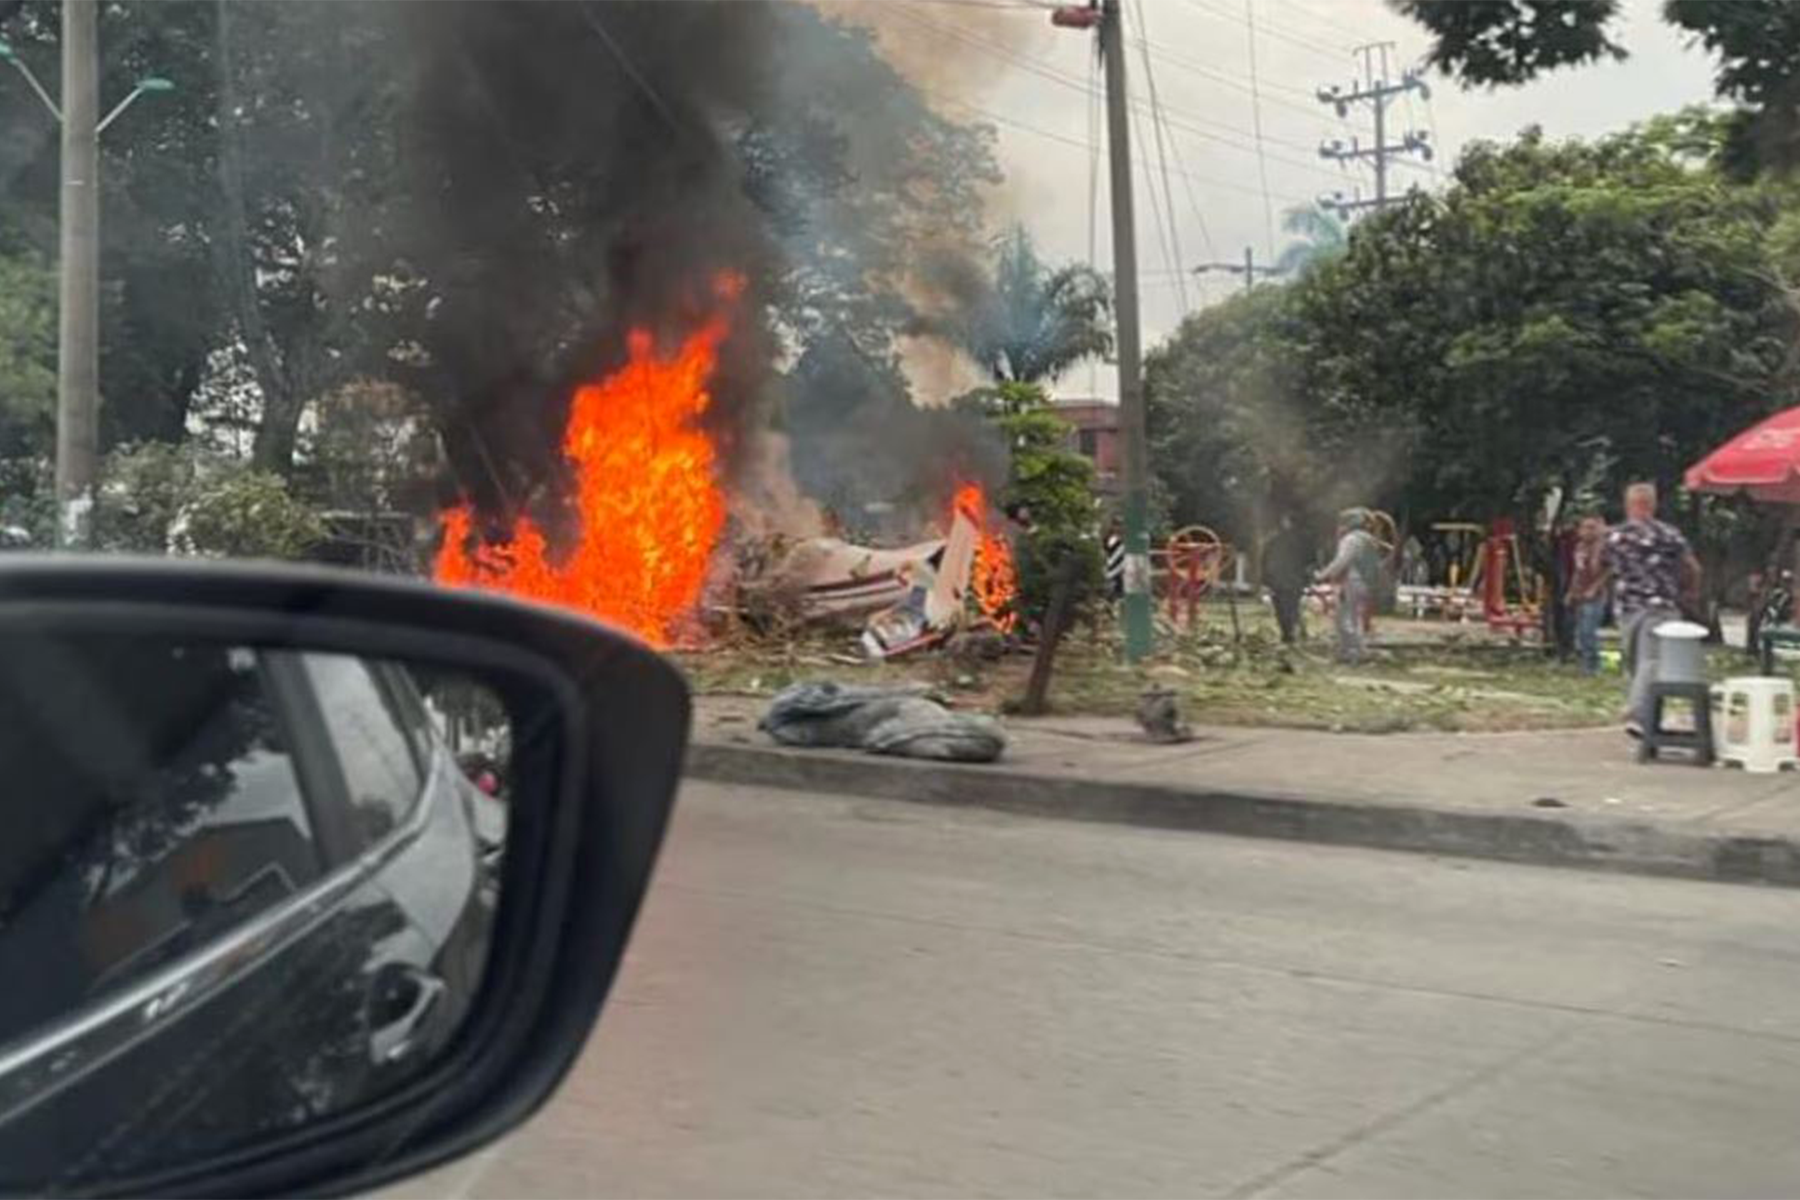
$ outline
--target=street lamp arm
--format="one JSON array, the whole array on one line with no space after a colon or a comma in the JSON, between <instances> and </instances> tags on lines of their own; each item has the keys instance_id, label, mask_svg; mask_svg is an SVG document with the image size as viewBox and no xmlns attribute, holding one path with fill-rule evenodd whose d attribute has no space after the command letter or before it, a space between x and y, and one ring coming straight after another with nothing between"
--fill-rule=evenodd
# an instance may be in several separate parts
<instances>
[{"instance_id":1,"label":"street lamp arm","mask_svg":"<svg viewBox=\"0 0 1800 1200\"><path fill-rule=\"evenodd\" d=\"M25 63L14 54L9 53L5 57L25 79L30 87L56 120L60 123L63 116L58 105Z\"/></svg>"},{"instance_id":2,"label":"street lamp arm","mask_svg":"<svg viewBox=\"0 0 1800 1200\"><path fill-rule=\"evenodd\" d=\"M106 114L96 126L95 132L98 136L146 90L141 85L136 87L123 99Z\"/></svg>"},{"instance_id":3,"label":"street lamp arm","mask_svg":"<svg viewBox=\"0 0 1800 1200\"><path fill-rule=\"evenodd\" d=\"M166 92L174 90L175 85L165 78L152 76L140 79L131 92L98 123L95 130L96 137L102 132L141 95L151 92Z\"/></svg>"}]
</instances>

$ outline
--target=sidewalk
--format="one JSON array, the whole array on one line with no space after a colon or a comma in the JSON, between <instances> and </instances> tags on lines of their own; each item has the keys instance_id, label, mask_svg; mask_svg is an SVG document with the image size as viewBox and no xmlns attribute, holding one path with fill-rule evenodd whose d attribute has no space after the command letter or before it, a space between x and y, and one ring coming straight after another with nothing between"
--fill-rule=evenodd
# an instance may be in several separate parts
<instances>
[{"instance_id":1,"label":"sidewalk","mask_svg":"<svg viewBox=\"0 0 1800 1200\"><path fill-rule=\"evenodd\" d=\"M1172 746L1151 745L1126 720L1072 717L1006 720L1010 743L1002 762L985 766L923 763L855 753L778 748L754 726L767 701L742 697L699 698L688 772L695 778L926 803L971 805L1036 816L1102 821L1658 874L1800 886L1800 774L1750 775L1726 767L1706 770L1674 762L1638 765L1628 740L1616 729L1525 733L1360 735L1241 727L1199 728L1193 742Z\"/></svg>"}]
</instances>

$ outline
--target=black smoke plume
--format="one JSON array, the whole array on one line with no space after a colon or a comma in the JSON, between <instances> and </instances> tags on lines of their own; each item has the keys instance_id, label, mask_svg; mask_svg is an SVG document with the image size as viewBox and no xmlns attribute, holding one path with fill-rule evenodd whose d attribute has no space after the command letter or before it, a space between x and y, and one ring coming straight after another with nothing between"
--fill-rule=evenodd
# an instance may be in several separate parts
<instances>
[{"instance_id":1,"label":"black smoke plume","mask_svg":"<svg viewBox=\"0 0 1800 1200\"><path fill-rule=\"evenodd\" d=\"M416 51L417 75L404 102L400 155L413 205L406 259L426 282L425 395L437 407L456 486L494 517L533 507L552 520L564 470L558 442L573 387L622 363L627 328L646 326L666 345L687 332L717 303L712 282L721 271L739 272L748 282L715 378L710 420L730 463L769 380L776 350L764 316L781 255L764 215L747 197L732 137L748 116L768 106L771 12L766 3L543 3L526 0L393 5Z\"/></svg>"}]
</instances>

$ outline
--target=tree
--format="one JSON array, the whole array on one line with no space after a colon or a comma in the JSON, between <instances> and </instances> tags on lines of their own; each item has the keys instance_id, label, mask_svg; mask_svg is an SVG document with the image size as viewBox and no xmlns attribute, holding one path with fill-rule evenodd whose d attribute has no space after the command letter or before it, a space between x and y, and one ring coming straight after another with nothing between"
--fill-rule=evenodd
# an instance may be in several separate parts
<instances>
[{"instance_id":1,"label":"tree","mask_svg":"<svg viewBox=\"0 0 1800 1200\"><path fill-rule=\"evenodd\" d=\"M381 236L393 178L392 108L405 82L391 67L403 58L383 5L300 0L275 6L224 0L218 3L114 4L103 13L103 97L123 96L144 75L167 75L178 86L136 106L103 139L101 418L104 443L184 437L192 400L208 387L221 352L239 360L258 401L252 453L263 468L287 472L303 405L386 349L366 344L373 301L393 263ZM8 207L43 255L54 253L57 203L55 125L11 71L0 75L0 101L30 135L0 140L0 175L9 178ZM55 4L29 0L5 30L21 55L54 63L58 25Z\"/></svg>"},{"instance_id":2,"label":"tree","mask_svg":"<svg viewBox=\"0 0 1800 1200\"><path fill-rule=\"evenodd\" d=\"M1052 267L1042 261L1023 226L1015 226L996 246L990 276L958 271L944 279L955 300L948 314L926 321L925 327L958 343L997 383L1036 383L1052 381L1083 359L1112 352L1111 290L1104 276L1081 263Z\"/></svg>"},{"instance_id":3,"label":"tree","mask_svg":"<svg viewBox=\"0 0 1800 1200\"><path fill-rule=\"evenodd\" d=\"M1719 57L1716 93L1741 105L1730 122L1721 155L1734 170L1747 176L1763 168L1786 170L1800 161L1800 9L1788 0L1665 0L1664 20L1691 34ZM1626 50L1611 39L1619 11L1618 0L1390 0L1396 9L1422 24L1436 39L1426 59L1467 86L1511 85L1526 82L1546 71L1605 58L1623 59Z\"/></svg>"},{"instance_id":4,"label":"tree","mask_svg":"<svg viewBox=\"0 0 1800 1200\"><path fill-rule=\"evenodd\" d=\"M297 493L324 509L368 513L402 512L429 515L433 504L432 484L440 467L437 441L424 403L398 385L365 379L353 381L313 401L306 410L310 426L299 437L293 482Z\"/></svg>"},{"instance_id":5,"label":"tree","mask_svg":"<svg viewBox=\"0 0 1800 1200\"><path fill-rule=\"evenodd\" d=\"M1278 255L1274 269L1281 274L1293 274L1306 270L1314 264L1344 252L1348 240L1343 220L1317 204L1290 208L1283 213L1282 229L1295 237Z\"/></svg>"},{"instance_id":6,"label":"tree","mask_svg":"<svg viewBox=\"0 0 1800 1200\"><path fill-rule=\"evenodd\" d=\"M999 433L1010 450L1006 485L998 500L1005 511L1029 513L1029 527L1015 542L1019 595L1015 610L1032 621L1041 621L1048 611L1057 577L1064 562L1074 560L1073 603L1077 612L1102 594L1103 558L1097 536L1093 465L1088 458L1070 449L1071 427L1053 412L1040 384L1007 382L959 397L956 404L963 411L982 414Z\"/></svg>"},{"instance_id":7,"label":"tree","mask_svg":"<svg viewBox=\"0 0 1800 1200\"><path fill-rule=\"evenodd\" d=\"M1386 482L1370 447L1384 440L1379 423L1348 420L1311 387L1310 332L1297 305L1302 284L1255 289L1188 317L1169 339L1146 356L1145 389L1152 462L1176 525L1207 524L1254 559L1262 537L1285 515L1305 527L1321 524L1338 508L1367 501Z\"/></svg>"},{"instance_id":8,"label":"tree","mask_svg":"<svg viewBox=\"0 0 1800 1200\"><path fill-rule=\"evenodd\" d=\"M116 448L105 459L95 507L95 544L97 549L152 554L185 554L212 557L248 557L299 558L325 538L325 530L316 512L290 494L283 478L188 446L149 442Z\"/></svg>"},{"instance_id":9,"label":"tree","mask_svg":"<svg viewBox=\"0 0 1800 1200\"><path fill-rule=\"evenodd\" d=\"M926 94L884 59L870 31L803 5L777 5L773 11L786 62L799 69L805 85L777 88L769 111L755 113L734 147L743 164L745 192L766 217L784 252L775 318L784 337L805 346L849 335L863 355L881 359L895 351L895 339L914 328L922 263L948 255L968 257L982 237L986 190L1000 182L992 127L954 120L933 108Z\"/></svg>"},{"instance_id":10,"label":"tree","mask_svg":"<svg viewBox=\"0 0 1800 1200\"><path fill-rule=\"evenodd\" d=\"M1315 273L1301 288L1300 300L1313 344L1313 385L1328 397L1389 421L1407 458L1405 494L1434 515L1528 513L1551 486L1569 493L1601 458L1612 474L1675 480L1686 462L1784 400L1782 379L1795 324L1765 266L1769 233L1781 206L1770 187L1735 185L1710 164L1723 130L1713 117L1689 114L1595 142L1550 144L1533 130L1512 145L1470 147L1441 198L1416 197L1360 227L1346 256Z\"/></svg>"},{"instance_id":11,"label":"tree","mask_svg":"<svg viewBox=\"0 0 1800 1200\"><path fill-rule=\"evenodd\" d=\"M0 455L13 456L50 453L53 443L56 379L56 318L54 277L37 253L23 248L10 252L0 243Z\"/></svg>"},{"instance_id":12,"label":"tree","mask_svg":"<svg viewBox=\"0 0 1800 1200\"><path fill-rule=\"evenodd\" d=\"M1800 301L1781 273L1790 255L1800 267L1800 227L1786 185L1734 182L1714 165L1725 122L1691 112L1599 141L1551 143L1532 130L1512 144L1471 146L1442 195L1416 195L1358 224L1344 252L1281 288L1263 288L1191 318L1146 364L1154 458L1182 519L1218 525L1239 541L1285 497L1314 511L1361 502L1421 519L1510 515L1530 523L1549 492L1612 494L1627 477L1676 482L1686 464L1760 416L1795 399Z\"/></svg>"},{"instance_id":13,"label":"tree","mask_svg":"<svg viewBox=\"0 0 1800 1200\"><path fill-rule=\"evenodd\" d=\"M299 559L325 539L326 531L316 511L290 494L285 480L276 474L252 469L226 472L187 502L170 531L172 547L179 552L209 557Z\"/></svg>"},{"instance_id":14,"label":"tree","mask_svg":"<svg viewBox=\"0 0 1800 1200\"><path fill-rule=\"evenodd\" d=\"M784 381L787 393L779 410L781 430L792 442L794 478L803 491L856 532L900 534L942 519L957 486L972 479L994 479L1006 473L1007 449L980 412L914 405L895 356L868 356L847 333L810 343ZM887 521L870 521L870 504L891 515Z\"/></svg>"}]
</instances>

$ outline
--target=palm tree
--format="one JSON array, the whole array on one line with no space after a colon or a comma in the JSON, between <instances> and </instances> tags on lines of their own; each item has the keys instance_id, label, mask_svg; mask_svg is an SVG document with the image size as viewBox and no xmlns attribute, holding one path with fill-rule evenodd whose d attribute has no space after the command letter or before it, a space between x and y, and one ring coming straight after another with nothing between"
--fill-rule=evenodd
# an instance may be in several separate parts
<instances>
[{"instance_id":1,"label":"palm tree","mask_svg":"<svg viewBox=\"0 0 1800 1200\"><path fill-rule=\"evenodd\" d=\"M992 280L982 280L946 330L996 382L1049 382L1086 357L1110 353L1113 345L1111 289L1106 278L1089 266L1071 263L1054 269L1042 261L1024 228L1017 226L1001 240L995 254Z\"/></svg>"},{"instance_id":2,"label":"palm tree","mask_svg":"<svg viewBox=\"0 0 1800 1200\"><path fill-rule=\"evenodd\" d=\"M1347 248L1347 234L1342 220L1318 204L1288 208L1283 214L1282 227L1285 232L1296 237L1279 254L1275 266L1277 272L1285 274L1301 273L1317 263L1341 254Z\"/></svg>"}]
</instances>

